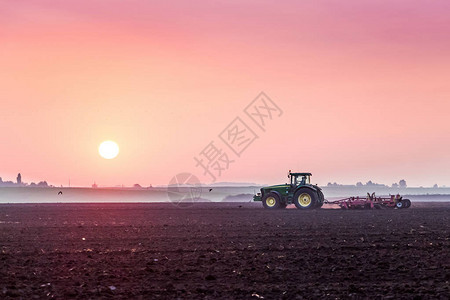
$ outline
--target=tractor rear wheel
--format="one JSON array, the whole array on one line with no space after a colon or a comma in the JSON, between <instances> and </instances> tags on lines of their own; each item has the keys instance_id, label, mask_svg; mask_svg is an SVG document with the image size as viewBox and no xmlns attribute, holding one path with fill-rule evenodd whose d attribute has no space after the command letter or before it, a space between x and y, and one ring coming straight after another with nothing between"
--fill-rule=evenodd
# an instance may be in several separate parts
<instances>
[{"instance_id":1,"label":"tractor rear wheel","mask_svg":"<svg viewBox=\"0 0 450 300\"><path fill-rule=\"evenodd\" d=\"M294 202L295 206L299 209L312 209L316 207L318 201L318 197L317 193L309 189L302 188L304 189L299 189L294 195Z\"/></svg>"},{"instance_id":2,"label":"tractor rear wheel","mask_svg":"<svg viewBox=\"0 0 450 300\"><path fill-rule=\"evenodd\" d=\"M316 208L321 208L323 206L324 202L324 196L323 194L319 189L318 193L318 197L317 201Z\"/></svg>"},{"instance_id":3,"label":"tractor rear wheel","mask_svg":"<svg viewBox=\"0 0 450 300\"><path fill-rule=\"evenodd\" d=\"M321 208L323 205L323 201L319 200L318 199L316 206L316 208Z\"/></svg>"},{"instance_id":4,"label":"tractor rear wheel","mask_svg":"<svg viewBox=\"0 0 450 300\"><path fill-rule=\"evenodd\" d=\"M262 201L264 208L269 209L276 209L280 208L281 202L280 198L277 193L270 192L264 196L262 200Z\"/></svg>"}]
</instances>

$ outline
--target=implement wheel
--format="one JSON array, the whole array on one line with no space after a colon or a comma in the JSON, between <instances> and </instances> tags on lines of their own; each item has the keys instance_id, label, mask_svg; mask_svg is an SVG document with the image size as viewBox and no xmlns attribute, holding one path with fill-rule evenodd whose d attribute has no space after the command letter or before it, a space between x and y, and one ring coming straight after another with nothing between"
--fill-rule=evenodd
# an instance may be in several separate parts
<instances>
[{"instance_id":1,"label":"implement wheel","mask_svg":"<svg viewBox=\"0 0 450 300\"><path fill-rule=\"evenodd\" d=\"M317 193L309 189L306 189L302 188L304 189L299 189L294 195L294 202L295 206L299 209L312 209L316 207L318 199L318 197Z\"/></svg>"},{"instance_id":2,"label":"implement wheel","mask_svg":"<svg viewBox=\"0 0 450 300\"><path fill-rule=\"evenodd\" d=\"M403 202L404 208L409 208L411 205L411 201L408 199L403 199L402 202Z\"/></svg>"},{"instance_id":3,"label":"implement wheel","mask_svg":"<svg viewBox=\"0 0 450 300\"><path fill-rule=\"evenodd\" d=\"M278 195L278 194L271 192L263 196L262 202L265 209L276 209L280 208L281 204L281 201Z\"/></svg>"}]
</instances>

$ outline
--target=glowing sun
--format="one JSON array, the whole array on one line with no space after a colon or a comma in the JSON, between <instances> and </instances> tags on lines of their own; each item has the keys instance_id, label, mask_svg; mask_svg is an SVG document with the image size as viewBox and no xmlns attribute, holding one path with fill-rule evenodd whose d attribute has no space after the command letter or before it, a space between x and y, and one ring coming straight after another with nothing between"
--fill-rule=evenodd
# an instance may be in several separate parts
<instances>
[{"instance_id":1,"label":"glowing sun","mask_svg":"<svg viewBox=\"0 0 450 300\"><path fill-rule=\"evenodd\" d=\"M116 142L110 141L105 141L101 143L98 149L99 151L100 156L101 156L106 159L112 159L116 157L118 155L119 151L119 147Z\"/></svg>"}]
</instances>

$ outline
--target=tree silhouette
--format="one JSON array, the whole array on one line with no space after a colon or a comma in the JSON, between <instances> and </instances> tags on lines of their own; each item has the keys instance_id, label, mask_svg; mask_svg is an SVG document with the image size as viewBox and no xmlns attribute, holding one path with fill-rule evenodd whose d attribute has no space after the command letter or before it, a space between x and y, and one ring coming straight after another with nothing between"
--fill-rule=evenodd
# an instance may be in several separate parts
<instances>
[{"instance_id":1,"label":"tree silhouette","mask_svg":"<svg viewBox=\"0 0 450 300\"><path fill-rule=\"evenodd\" d=\"M38 183L37 186L42 187L48 187L48 185L46 181L42 181Z\"/></svg>"}]
</instances>

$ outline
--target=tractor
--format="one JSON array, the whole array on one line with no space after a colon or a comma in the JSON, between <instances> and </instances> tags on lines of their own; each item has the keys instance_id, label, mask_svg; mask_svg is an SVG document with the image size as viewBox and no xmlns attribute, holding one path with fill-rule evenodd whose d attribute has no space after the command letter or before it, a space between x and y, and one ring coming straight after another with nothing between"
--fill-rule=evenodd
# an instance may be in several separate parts
<instances>
[{"instance_id":1,"label":"tractor","mask_svg":"<svg viewBox=\"0 0 450 300\"><path fill-rule=\"evenodd\" d=\"M305 210L318 208L322 207L324 200L324 196L319 186L310 184L310 179L311 173L292 173L289 171L288 176L290 183L265 187L261 188L260 192L253 196L253 201L261 201L265 209L279 209L286 208L287 205L294 204L299 209Z\"/></svg>"}]
</instances>

